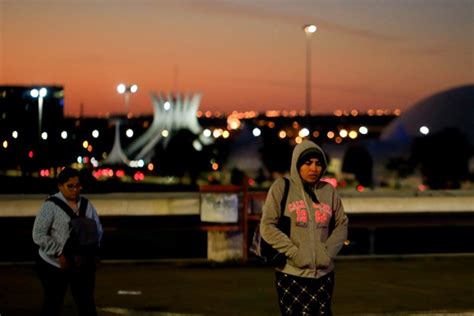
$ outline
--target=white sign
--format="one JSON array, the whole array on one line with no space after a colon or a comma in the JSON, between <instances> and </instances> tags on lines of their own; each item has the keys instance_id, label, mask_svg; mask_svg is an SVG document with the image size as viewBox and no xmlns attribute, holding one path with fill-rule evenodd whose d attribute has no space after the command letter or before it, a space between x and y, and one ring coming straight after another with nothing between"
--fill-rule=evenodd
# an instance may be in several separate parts
<instances>
[{"instance_id":1,"label":"white sign","mask_svg":"<svg viewBox=\"0 0 474 316\"><path fill-rule=\"evenodd\" d=\"M201 193L201 221L205 222L226 223L238 223L238 193Z\"/></svg>"}]
</instances>

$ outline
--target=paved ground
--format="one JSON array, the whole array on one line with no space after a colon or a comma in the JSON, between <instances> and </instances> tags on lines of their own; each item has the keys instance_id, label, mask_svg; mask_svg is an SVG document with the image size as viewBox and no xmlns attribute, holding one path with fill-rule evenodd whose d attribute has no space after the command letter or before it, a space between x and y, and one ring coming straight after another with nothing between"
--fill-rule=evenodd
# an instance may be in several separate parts
<instances>
[{"instance_id":1,"label":"paved ground","mask_svg":"<svg viewBox=\"0 0 474 316\"><path fill-rule=\"evenodd\" d=\"M274 282L274 274L271 268L252 265L217 265L202 261L181 261L117 262L104 262L98 271L96 297L100 316L130 315L278 315ZM437 256L376 258L372 257L359 258L343 257L336 262L336 285L333 310L335 315L474 315L474 255L459 256ZM35 315L40 305L42 293L31 264L1 264L0 269L0 315ZM69 295L65 304L64 315L75 315L73 304Z\"/></svg>"}]
</instances>

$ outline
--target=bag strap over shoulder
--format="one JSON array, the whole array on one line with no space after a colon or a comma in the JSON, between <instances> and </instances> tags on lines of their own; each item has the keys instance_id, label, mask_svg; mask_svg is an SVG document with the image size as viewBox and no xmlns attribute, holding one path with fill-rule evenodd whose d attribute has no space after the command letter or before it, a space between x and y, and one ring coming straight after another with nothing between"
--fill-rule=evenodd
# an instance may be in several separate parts
<instances>
[{"instance_id":1,"label":"bag strap over shoulder","mask_svg":"<svg viewBox=\"0 0 474 316\"><path fill-rule=\"evenodd\" d=\"M81 198L81 199L79 211L79 216L81 217L85 217L86 212L88 205L88 200L86 198L82 197Z\"/></svg>"},{"instance_id":2,"label":"bag strap over shoulder","mask_svg":"<svg viewBox=\"0 0 474 316\"><path fill-rule=\"evenodd\" d=\"M55 196L51 196L46 199L46 201L50 201L54 203L62 209L71 219L73 218L77 218L78 216L68 204L59 198ZM81 199L79 211L79 217L84 217L87 209L88 204L88 200L86 198L82 197L81 198Z\"/></svg>"},{"instance_id":3,"label":"bag strap over shoulder","mask_svg":"<svg viewBox=\"0 0 474 316\"><path fill-rule=\"evenodd\" d=\"M279 229L288 236L290 236L291 226L291 222L290 218L284 215L286 205L289 192L290 182L288 178L284 177L285 185L283 195L280 204L280 216L278 220L277 227Z\"/></svg>"},{"instance_id":4,"label":"bag strap over shoulder","mask_svg":"<svg viewBox=\"0 0 474 316\"><path fill-rule=\"evenodd\" d=\"M283 216L287 200L288 196L290 183L288 178L285 177L283 178L285 183L284 192L281 200L280 207L281 217Z\"/></svg>"}]
</instances>

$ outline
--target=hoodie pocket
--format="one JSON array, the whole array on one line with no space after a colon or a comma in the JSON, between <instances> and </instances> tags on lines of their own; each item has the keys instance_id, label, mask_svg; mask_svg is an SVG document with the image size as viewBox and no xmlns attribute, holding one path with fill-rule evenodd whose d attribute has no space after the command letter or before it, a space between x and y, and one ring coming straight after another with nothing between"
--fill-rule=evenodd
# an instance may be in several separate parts
<instances>
[{"instance_id":1,"label":"hoodie pocket","mask_svg":"<svg viewBox=\"0 0 474 316\"><path fill-rule=\"evenodd\" d=\"M301 269L306 268L307 268L311 265L310 254L308 251L302 248L298 248L298 250L295 255L291 258L288 259L288 263L289 263L293 266Z\"/></svg>"},{"instance_id":2,"label":"hoodie pocket","mask_svg":"<svg viewBox=\"0 0 474 316\"><path fill-rule=\"evenodd\" d=\"M317 242L316 245L316 268L318 269L322 269L327 268L330 266L331 262L331 258L327 252L325 244L321 242Z\"/></svg>"}]
</instances>

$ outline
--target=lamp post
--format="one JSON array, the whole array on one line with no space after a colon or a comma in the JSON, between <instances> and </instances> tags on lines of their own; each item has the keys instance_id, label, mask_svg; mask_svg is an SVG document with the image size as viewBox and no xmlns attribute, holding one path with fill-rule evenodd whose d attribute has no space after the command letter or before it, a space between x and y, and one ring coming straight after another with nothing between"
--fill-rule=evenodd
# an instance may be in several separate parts
<instances>
[{"instance_id":1,"label":"lamp post","mask_svg":"<svg viewBox=\"0 0 474 316\"><path fill-rule=\"evenodd\" d=\"M39 99L38 100L38 134L41 139L42 127L42 123L43 103L43 99L47 94L47 89L43 87L44 88L36 89L32 89L30 92L31 97Z\"/></svg>"},{"instance_id":2,"label":"lamp post","mask_svg":"<svg viewBox=\"0 0 474 316\"><path fill-rule=\"evenodd\" d=\"M138 90L138 85L134 84L128 86L122 83L117 86L117 90L119 94L124 94L125 98L125 104L126 112L128 115L130 104L130 95L137 92Z\"/></svg>"},{"instance_id":3,"label":"lamp post","mask_svg":"<svg viewBox=\"0 0 474 316\"><path fill-rule=\"evenodd\" d=\"M316 32L318 28L314 25L310 24L311 25L305 25L303 28L304 31L306 36L306 115L309 116L311 115L311 109L312 111L311 104L311 38L312 34Z\"/></svg>"}]
</instances>

